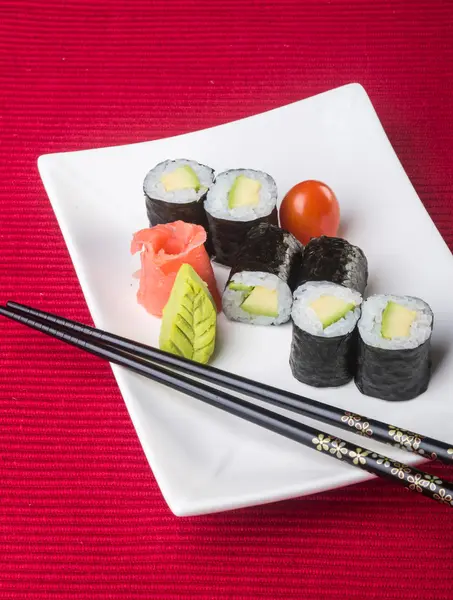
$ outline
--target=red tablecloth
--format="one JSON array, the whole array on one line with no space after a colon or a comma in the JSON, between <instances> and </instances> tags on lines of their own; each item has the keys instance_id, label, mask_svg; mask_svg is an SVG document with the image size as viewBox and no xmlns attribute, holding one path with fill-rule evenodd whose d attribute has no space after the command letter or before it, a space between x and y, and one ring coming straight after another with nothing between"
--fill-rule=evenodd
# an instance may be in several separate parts
<instances>
[{"instance_id":1,"label":"red tablecloth","mask_svg":"<svg viewBox=\"0 0 453 600\"><path fill-rule=\"evenodd\" d=\"M354 80L365 86L414 185L447 242L453 247L453 95L453 3L449 1L256 0L85 0L1 1L0 13L0 300L17 299L83 320L90 318L64 243L37 172L36 158L43 153L135 142L206 127L279 106ZM69 598L208 598L451 599L453 591L453 512L379 480L290 502L205 517L178 520L167 508L147 464L108 365L2 319L0 327L0 598ZM453 470L435 466L432 472L453 479Z\"/></svg>"}]
</instances>

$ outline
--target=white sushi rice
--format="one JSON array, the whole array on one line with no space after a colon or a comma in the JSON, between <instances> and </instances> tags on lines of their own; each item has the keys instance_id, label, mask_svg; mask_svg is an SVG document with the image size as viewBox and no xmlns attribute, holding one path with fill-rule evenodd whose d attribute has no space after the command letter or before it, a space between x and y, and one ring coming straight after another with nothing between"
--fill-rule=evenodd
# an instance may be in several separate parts
<instances>
[{"instance_id":1,"label":"white sushi rice","mask_svg":"<svg viewBox=\"0 0 453 600\"><path fill-rule=\"evenodd\" d=\"M227 171L219 174L216 178L214 184L210 189L204 204L205 210L214 217L219 218L236 221L248 221L267 216L272 212L276 205L277 199L277 187L275 182L271 176L263 172L250 169L238 169ZM259 203L254 206L243 206L230 209L228 206L228 194L236 178L241 175L258 181L262 184L259 193Z\"/></svg>"},{"instance_id":2,"label":"white sushi rice","mask_svg":"<svg viewBox=\"0 0 453 600\"><path fill-rule=\"evenodd\" d=\"M177 160L167 160L160 163L147 173L145 178L143 187L146 195L150 198L172 203L187 203L199 200L213 184L213 170L209 167L187 159L179 159ZM183 166L190 166L196 174L200 183L200 187L198 191L189 188L180 190L171 191L167 191L160 178L165 174L168 174Z\"/></svg>"},{"instance_id":3,"label":"white sushi rice","mask_svg":"<svg viewBox=\"0 0 453 600\"><path fill-rule=\"evenodd\" d=\"M372 295L364 303L362 307L362 314L358 324L359 333L365 344L373 347L385 349L413 349L423 344L430 336L432 331L433 315L429 306L422 300L416 297L388 295ZM411 328L409 337L405 337L389 339L383 338L381 334L382 320L383 313L389 301L395 302L411 310L415 310L417 314Z\"/></svg>"},{"instance_id":4,"label":"white sushi rice","mask_svg":"<svg viewBox=\"0 0 453 600\"><path fill-rule=\"evenodd\" d=\"M296 288L293 298L293 305L291 315L292 319L297 326L304 331L310 334L323 337L332 337L343 336L353 331L360 316L360 307L362 303L362 296L354 290L335 284L328 282L308 282ZM323 326L316 313L309 305L321 296L334 296L349 303L354 303L356 308L350 311L342 318L323 329Z\"/></svg>"},{"instance_id":5,"label":"white sushi rice","mask_svg":"<svg viewBox=\"0 0 453 600\"><path fill-rule=\"evenodd\" d=\"M243 310L241 305L245 298L244 292L233 290L226 286L222 298L223 311L230 320L257 325L279 325L289 320L291 312L292 298L292 294L288 285L275 275L263 272L242 271L235 274L229 283L233 282L243 284L249 286L262 286L273 290L277 289L278 316L274 317L254 315Z\"/></svg>"}]
</instances>

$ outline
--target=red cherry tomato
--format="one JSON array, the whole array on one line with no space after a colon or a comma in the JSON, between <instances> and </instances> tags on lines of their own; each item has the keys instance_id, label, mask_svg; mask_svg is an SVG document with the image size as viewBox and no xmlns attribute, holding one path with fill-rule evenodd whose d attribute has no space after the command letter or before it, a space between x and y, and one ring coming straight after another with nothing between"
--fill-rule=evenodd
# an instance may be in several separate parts
<instances>
[{"instance_id":1,"label":"red cherry tomato","mask_svg":"<svg viewBox=\"0 0 453 600\"><path fill-rule=\"evenodd\" d=\"M324 235L329 236L337 236L340 219L340 211L339 204L332 190L324 183L312 180L308 180L297 184L285 195L280 207L280 223L282 228L290 232L305 245L313 237Z\"/></svg>"}]
</instances>

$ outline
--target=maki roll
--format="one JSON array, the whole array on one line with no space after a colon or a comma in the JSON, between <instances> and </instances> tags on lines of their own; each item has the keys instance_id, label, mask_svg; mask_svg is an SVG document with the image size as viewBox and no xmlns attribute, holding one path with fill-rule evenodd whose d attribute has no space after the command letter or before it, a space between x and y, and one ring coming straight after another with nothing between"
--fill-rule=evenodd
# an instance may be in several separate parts
<instances>
[{"instance_id":1,"label":"maki roll","mask_svg":"<svg viewBox=\"0 0 453 600\"><path fill-rule=\"evenodd\" d=\"M278 217L276 205L277 199L277 186L272 177L265 173L259 171L247 169L239 169L222 172L216 177L215 182L209 191L204 204L216 262L232 267L237 252L245 242L252 228L263 222L278 225Z\"/></svg>"},{"instance_id":2,"label":"maki roll","mask_svg":"<svg viewBox=\"0 0 453 600\"><path fill-rule=\"evenodd\" d=\"M178 221L200 225L208 232L207 220L203 205L207 192L212 185L214 177L214 170L195 161L181 159L163 161L149 171L145 178L143 186L147 214L150 226ZM207 244L209 251L209 240Z\"/></svg>"},{"instance_id":3,"label":"maki roll","mask_svg":"<svg viewBox=\"0 0 453 600\"><path fill-rule=\"evenodd\" d=\"M310 282L302 285L295 291L291 315L293 322L293 330L290 357L290 366L294 377L302 382L315 387L336 387L348 383L354 375L356 354L356 337L355 328L360 315L360 306L363 298L359 292L328 282Z\"/></svg>"},{"instance_id":4,"label":"maki roll","mask_svg":"<svg viewBox=\"0 0 453 600\"><path fill-rule=\"evenodd\" d=\"M252 229L237 254L222 297L223 310L228 319L257 325L279 325L289 320L292 306L292 286L295 273L299 271L302 257L303 246L293 235L270 223L262 223Z\"/></svg>"},{"instance_id":5,"label":"maki roll","mask_svg":"<svg viewBox=\"0 0 453 600\"><path fill-rule=\"evenodd\" d=\"M362 250L341 238L322 236L310 240L304 251L304 259L299 280L299 284L311 281L328 281L355 290L363 295L367 284L368 276L368 266L366 257Z\"/></svg>"},{"instance_id":6,"label":"maki roll","mask_svg":"<svg viewBox=\"0 0 453 600\"><path fill-rule=\"evenodd\" d=\"M375 295L368 298L363 304L362 313L358 326L359 335L358 346L358 360L355 381L358 388L363 394L391 401L410 400L424 392L428 387L431 370L430 345L433 323L433 314L429 306L421 299L407 296Z\"/></svg>"}]
</instances>

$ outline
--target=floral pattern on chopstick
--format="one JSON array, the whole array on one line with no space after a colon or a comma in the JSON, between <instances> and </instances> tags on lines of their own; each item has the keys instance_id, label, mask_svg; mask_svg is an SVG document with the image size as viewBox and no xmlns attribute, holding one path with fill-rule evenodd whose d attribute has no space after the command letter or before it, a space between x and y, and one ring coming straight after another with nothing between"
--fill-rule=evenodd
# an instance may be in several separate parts
<instances>
[{"instance_id":1,"label":"floral pattern on chopstick","mask_svg":"<svg viewBox=\"0 0 453 600\"><path fill-rule=\"evenodd\" d=\"M341 460L344 456L348 454L348 451L346 447L345 448L346 444L345 442L338 439L334 439L331 444L331 446L329 450L330 453L335 455L336 457L337 458Z\"/></svg>"},{"instance_id":2,"label":"floral pattern on chopstick","mask_svg":"<svg viewBox=\"0 0 453 600\"><path fill-rule=\"evenodd\" d=\"M394 445L410 452L417 452L425 436L406 430L390 425L388 433L390 437L392 437L394 441Z\"/></svg>"},{"instance_id":3,"label":"floral pattern on chopstick","mask_svg":"<svg viewBox=\"0 0 453 600\"><path fill-rule=\"evenodd\" d=\"M404 464L398 462L394 462L391 469L391 473L396 476L400 479L406 479L406 475L408 475L412 472L410 468Z\"/></svg>"},{"instance_id":4,"label":"floral pattern on chopstick","mask_svg":"<svg viewBox=\"0 0 453 600\"><path fill-rule=\"evenodd\" d=\"M354 432L363 436L376 438L380 442L387 443L398 448L421 455L426 458L434 460L440 460L446 463L453 461L453 449L442 443L415 432L392 425L387 425L383 423L377 422L349 411L340 413L339 418L343 427L347 426L354 430Z\"/></svg>"},{"instance_id":5,"label":"floral pattern on chopstick","mask_svg":"<svg viewBox=\"0 0 453 600\"><path fill-rule=\"evenodd\" d=\"M331 441L330 437L323 434L318 434L317 438L313 438L312 443L316 445L316 449L319 451L323 451L323 450L327 452L329 449L329 445Z\"/></svg>"},{"instance_id":6,"label":"floral pattern on chopstick","mask_svg":"<svg viewBox=\"0 0 453 600\"><path fill-rule=\"evenodd\" d=\"M321 433L319 433L316 437L312 439L312 443L315 445L317 450L321 452L327 452L333 455L338 459L341 460L348 455L348 449L346 446L346 442L339 439L331 437ZM356 449L359 450L363 452L361 449Z\"/></svg>"},{"instance_id":7,"label":"floral pattern on chopstick","mask_svg":"<svg viewBox=\"0 0 453 600\"><path fill-rule=\"evenodd\" d=\"M428 495L439 502L453 507L453 490L448 488L448 484L444 484L437 476L420 472L416 469L412 468L405 464L382 455L350 444L338 438L319 432L311 441L319 452L329 454L338 459L376 474L384 475L387 470L390 475L399 479L408 490ZM407 432L403 434L400 429L394 428L394 435L401 435L401 439Z\"/></svg>"},{"instance_id":8,"label":"floral pattern on chopstick","mask_svg":"<svg viewBox=\"0 0 453 600\"><path fill-rule=\"evenodd\" d=\"M363 417L349 412L345 412L341 419L342 422L355 429L362 435L371 436L373 435L373 431L370 426L369 422L363 419Z\"/></svg>"},{"instance_id":9,"label":"floral pattern on chopstick","mask_svg":"<svg viewBox=\"0 0 453 600\"><path fill-rule=\"evenodd\" d=\"M447 504L453 507L453 493L449 493L442 487L444 484L436 475L424 474L416 472L408 466L376 453L372 453L372 458L376 459L376 463L390 470L391 474L406 482L408 489L421 493L424 491L430 495L440 503Z\"/></svg>"},{"instance_id":10,"label":"floral pattern on chopstick","mask_svg":"<svg viewBox=\"0 0 453 600\"><path fill-rule=\"evenodd\" d=\"M413 475L409 475L407 479L409 483L409 489L421 493L423 490L424 485L422 476L418 473Z\"/></svg>"},{"instance_id":11,"label":"floral pattern on chopstick","mask_svg":"<svg viewBox=\"0 0 453 600\"><path fill-rule=\"evenodd\" d=\"M425 436L406 430L399 428L395 426L389 425L388 434L390 438L392 438L394 446L408 451L417 453L427 458L434 460L438 460L438 453L429 450L428 444L424 445ZM441 460L445 461L447 458L453 460L453 447L447 450L441 449Z\"/></svg>"},{"instance_id":12,"label":"floral pattern on chopstick","mask_svg":"<svg viewBox=\"0 0 453 600\"><path fill-rule=\"evenodd\" d=\"M354 450L349 452L349 456L353 459L353 464L358 465L364 465L368 462L367 461L366 457L371 453L360 448L356 448L355 452Z\"/></svg>"},{"instance_id":13,"label":"floral pattern on chopstick","mask_svg":"<svg viewBox=\"0 0 453 600\"><path fill-rule=\"evenodd\" d=\"M433 492L436 491L437 486L441 486L442 485L442 481L436 476L435 475L425 474L422 480L421 485L426 488Z\"/></svg>"},{"instance_id":14,"label":"floral pattern on chopstick","mask_svg":"<svg viewBox=\"0 0 453 600\"><path fill-rule=\"evenodd\" d=\"M448 494L444 489L440 489L437 493L433 495L433 498L441 503L453 506L453 498L452 494Z\"/></svg>"}]
</instances>

